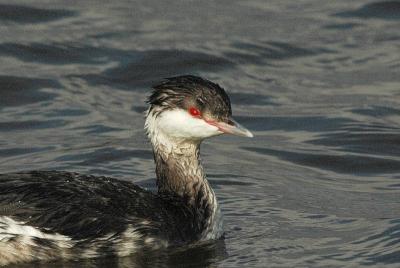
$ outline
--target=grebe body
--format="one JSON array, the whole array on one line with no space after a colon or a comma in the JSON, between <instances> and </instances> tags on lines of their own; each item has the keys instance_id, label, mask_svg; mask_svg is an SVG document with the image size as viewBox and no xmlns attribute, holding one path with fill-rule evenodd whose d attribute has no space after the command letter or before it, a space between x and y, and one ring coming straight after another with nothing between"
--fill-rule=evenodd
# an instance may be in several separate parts
<instances>
[{"instance_id":1,"label":"grebe body","mask_svg":"<svg viewBox=\"0 0 400 268\"><path fill-rule=\"evenodd\" d=\"M205 176L199 155L200 144L203 139L225 133L251 137L251 133L233 120L229 98L223 89L216 84L196 76L180 76L167 79L154 87L154 91L148 100L149 108L146 114L145 127L153 149L156 170L158 193L153 193L129 182L106 177L99 177L60 171L34 171L0 175L0 265L33 261L47 261L57 259L72 259L102 257L112 255L121 257L148 250L178 246L213 239L218 239L223 235L222 220L216 196Z\"/></svg>"}]
</instances>

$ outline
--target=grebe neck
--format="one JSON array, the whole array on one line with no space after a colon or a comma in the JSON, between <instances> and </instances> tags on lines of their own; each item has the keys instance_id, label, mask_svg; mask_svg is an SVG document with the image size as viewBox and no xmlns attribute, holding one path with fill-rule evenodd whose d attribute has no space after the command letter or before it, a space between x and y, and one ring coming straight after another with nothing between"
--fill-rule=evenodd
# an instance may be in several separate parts
<instances>
[{"instance_id":1,"label":"grebe neck","mask_svg":"<svg viewBox=\"0 0 400 268\"><path fill-rule=\"evenodd\" d=\"M188 206L192 208L200 224L202 231L201 237L205 239L219 238L222 234L222 219L215 194L206 178L200 157L200 146L201 140L196 140L169 136L164 133L161 128L157 128L157 117L148 114L146 121L146 125L147 133L152 144L156 168L157 184L159 195L166 194L181 197Z\"/></svg>"},{"instance_id":2,"label":"grebe neck","mask_svg":"<svg viewBox=\"0 0 400 268\"><path fill-rule=\"evenodd\" d=\"M205 176L204 170L200 158L200 142L193 141L175 140L172 141L163 137L162 139L158 134L158 141L153 143L154 157L156 165L156 171L158 191L160 194L163 193L173 194L184 198L192 206L202 205L198 203L212 202L214 198L214 193L209 184Z\"/></svg>"}]
</instances>

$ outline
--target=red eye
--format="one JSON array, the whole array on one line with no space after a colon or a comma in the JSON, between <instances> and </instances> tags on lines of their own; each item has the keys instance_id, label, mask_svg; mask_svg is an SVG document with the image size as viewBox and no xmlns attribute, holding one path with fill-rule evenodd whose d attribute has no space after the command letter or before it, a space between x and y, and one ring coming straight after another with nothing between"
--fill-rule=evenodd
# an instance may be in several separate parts
<instances>
[{"instance_id":1,"label":"red eye","mask_svg":"<svg viewBox=\"0 0 400 268\"><path fill-rule=\"evenodd\" d=\"M190 109L189 107L189 112L192 116L199 117L201 115L200 111L196 108L195 107L191 107Z\"/></svg>"}]
</instances>

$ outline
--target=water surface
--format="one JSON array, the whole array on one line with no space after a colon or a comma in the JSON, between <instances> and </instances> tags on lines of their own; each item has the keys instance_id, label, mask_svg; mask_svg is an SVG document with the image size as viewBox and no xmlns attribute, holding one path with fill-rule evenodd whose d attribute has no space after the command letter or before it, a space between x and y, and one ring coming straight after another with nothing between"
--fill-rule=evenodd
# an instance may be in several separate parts
<instances>
[{"instance_id":1,"label":"water surface","mask_svg":"<svg viewBox=\"0 0 400 268\"><path fill-rule=\"evenodd\" d=\"M219 198L224 215L226 235L224 241L180 250L158 252L151 256L133 256L128 258L93 260L63 264L67 267L273 267L400 267L400 5L400 1L256 1L110 1L84 2L28 0L12 4L0 0L0 173L39 169L56 169L111 176L137 183L154 190L154 168L150 147L143 130L145 101L150 85L164 77L185 74L201 75L218 83L226 89L232 98L234 114L238 120L254 132L254 139L223 136L206 141L202 147L203 160L210 180Z\"/></svg>"}]
</instances>

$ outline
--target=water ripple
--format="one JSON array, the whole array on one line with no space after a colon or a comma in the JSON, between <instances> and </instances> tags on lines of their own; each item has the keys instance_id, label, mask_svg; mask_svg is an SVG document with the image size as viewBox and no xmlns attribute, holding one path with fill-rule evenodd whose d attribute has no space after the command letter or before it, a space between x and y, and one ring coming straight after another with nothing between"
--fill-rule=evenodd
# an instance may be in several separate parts
<instances>
[{"instance_id":1,"label":"water ripple","mask_svg":"<svg viewBox=\"0 0 400 268\"><path fill-rule=\"evenodd\" d=\"M48 88L60 88L61 86L57 81L48 79L38 78L31 78L14 76L10 76L0 75L0 90L1 88L0 108L7 106L16 106L43 101L51 100L57 96L55 93L45 92L41 91L41 89Z\"/></svg>"},{"instance_id":2,"label":"water ripple","mask_svg":"<svg viewBox=\"0 0 400 268\"><path fill-rule=\"evenodd\" d=\"M76 12L64 9L44 9L20 5L0 4L0 20L6 21L10 21L20 23L42 23L57 20L68 17L76 15Z\"/></svg>"},{"instance_id":3,"label":"water ripple","mask_svg":"<svg viewBox=\"0 0 400 268\"><path fill-rule=\"evenodd\" d=\"M44 129L59 128L66 125L69 122L65 120L53 119L55 120L38 120L16 121L4 121L0 122L0 131L6 132L19 131L27 131L37 129Z\"/></svg>"},{"instance_id":4,"label":"water ripple","mask_svg":"<svg viewBox=\"0 0 400 268\"><path fill-rule=\"evenodd\" d=\"M386 222L382 222L382 230L378 230L377 233L371 235L359 240L347 244L344 248L345 252L343 254L327 255L324 258L340 261L344 264L349 262L358 263L364 265L374 265L395 264L400 262L400 252L399 248L400 244L400 219L396 219Z\"/></svg>"},{"instance_id":5,"label":"water ripple","mask_svg":"<svg viewBox=\"0 0 400 268\"><path fill-rule=\"evenodd\" d=\"M263 130L268 130L303 131L315 132L334 131L339 130L343 128L354 121L349 118L332 118L321 116L310 116L300 117L302 116L290 117L279 116L273 117L260 117L240 116L236 116L237 120L241 122L250 128L254 130L262 131Z\"/></svg>"},{"instance_id":6,"label":"water ripple","mask_svg":"<svg viewBox=\"0 0 400 268\"><path fill-rule=\"evenodd\" d=\"M154 157L151 152L147 150L130 150L111 148L102 148L100 149L94 150L90 152L82 153L82 152L78 154L72 153L57 158L56 161L63 162L71 162L75 165L84 165L82 166L104 164L124 159L133 158L137 158L150 160Z\"/></svg>"},{"instance_id":7,"label":"water ripple","mask_svg":"<svg viewBox=\"0 0 400 268\"><path fill-rule=\"evenodd\" d=\"M243 147L243 149L265 155L277 156L278 158L297 164L322 169L332 171L339 173L351 174L359 176L368 176L387 173L400 172L400 161L385 158L371 157L351 154L339 155L320 154L312 153L304 153L269 149L263 148Z\"/></svg>"},{"instance_id":8,"label":"water ripple","mask_svg":"<svg viewBox=\"0 0 400 268\"><path fill-rule=\"evenodd\" d=\"M389 133L379 132L373 133L362 131L358 133L327 133L322 135L318 138L309 141L306 143L328 146L342 150L340 151L368 154L392 156L398 157L400 154L400 133Z\"/></svg>"},{"instance_id":9,"label":"water ripple","mask_svg":"<svg viewBox=\"0 0 400 268\"><path fill-rule=\"evenodd\" d=\"M58 64L56 65L78 63L85 64L103 63L107 61L109 56L116 57L118 56L122 58L125 55L120 51L104 48L99 48L84 46L80 46L77 44L50 44L32 43L28 44L12 43L4 43L0 45L0 55L11 56L23 61L32 62L40 62L50 64Z\"/></svg>"},{"instance_id":10,"label":"water ripple","mask_svg":"<svg viewBox=\"0 0 400 268\"><path fill-rule=\"evenodd\" d=\"M146 51L130 51L129 57L124 58L118 67L112 68L107 70L101 74L79 76L94 85L102 84L111 85L119 88L126 89L149 87L161 78L188 73L194 73L203 71L212 72L234 67L234 65L231 61L224 58L200 52L196 52L181 50L150 50Z\"/></svg>"},{"instance_id":11,"label":"water ripple","mask_svg":"<svg viewBox=\"0 0 400 268\"><path fill-rule=\"evenodd\" d=\"M365 5L357 9L348 11L339 12L333 15L340 17L357 17L366 19L375 18L390 20L391 19L400 19L400 1L381 1L379 2L373 2Z\"/></svg>"},{"instance_id":12,"label":"water ripple","mask_svg":"<svg viewBox=\"0 0 400 268\"><path fill-rule=\"evenodd\" d=\"M225 53L225 56L236 61L243 63L261 64L263 65L269 62L267 60L284 60L292 58L312 56L322 54L330 53L334 53L334 51L326 48L320 48L316 47L312 48L305 48L294 45L289 43L273 41L257 44L245 42L236 42L231 45L235 50L230 52Z\"/></svg>"}]
</instances>

